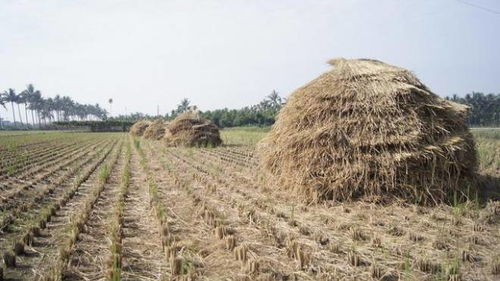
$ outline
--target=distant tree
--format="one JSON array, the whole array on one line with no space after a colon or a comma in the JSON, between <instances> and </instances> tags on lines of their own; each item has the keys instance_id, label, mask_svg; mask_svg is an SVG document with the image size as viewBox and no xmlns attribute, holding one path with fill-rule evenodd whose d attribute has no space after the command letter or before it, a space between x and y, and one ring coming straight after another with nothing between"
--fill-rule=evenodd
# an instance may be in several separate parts
<instances>
[{"instance_id":1,"label":"distant tree","mask_svg":"<svg viewBox=\"0 0 500 281\"><path fill-rule=\"evenodd\" d=\"M44 99L42 106L41 113L42 120L43 120L45 125L47 125L47 120L50 122L53 117L52 111L53 111L54 106L54 102L52 98L46 98L48 99Z\"/></svg>"},{"instance_id":2,"label":"distant tree","mask_svg":"<svg viewBox=\"0 0 500 281\"><path fill-rule=\"evenodd\" d=\"M467 105L470 107L469 122L470 126L500 126L500 94L495 94L491 93L486 95L483 93L477 92L467 93L464 97L460 97L455 94L450 97L447 97L446 99L459 103Z\"/></svg>"},{"instance_id":3,"label":"distant tree","mask_svg":"<svg viewBox=\"0 0 500 281\"><path fill-rule=\"evenodd\" d=\"M4 109L8 110L7 109L5 105L5 98L2 93L1 95L0 93L0 107L1 105ZM3 120L0 114L0 128L2 129L4 128L3 124Z\"/></svg>"},{"instance_id":4,"label":"distant tree","mask_svg":"<svg viewBox=\"0 0 500 281\"><path fill-rule=\"evenodd\" d=\"M75 105L75 103L71 98L67 96L63 96L61 99L61 107L63 114L63 120L65 121L69 121L71 116L73 112L73 109ZM55 108L53 101L52 101L51 105L52 105L50 109L51 109L52 112L52 109Z\"/></svg>"},{"instance_id":5,"label":"distant tree","mask_svg":"<svg viewBox=\"0 0 500 281\"><path fill-rule=\"evenodd\" d=\"M202 113L202 116L213 121L216 124L221 127L246 126L268 126L273 124L277 114L283 105L283 100L279 95L277 91L274 90L260 102L257 105L249 106L239 109L219 109L211 111L206 111Z\"/></svg>"},{"instance_id":6,"label":"distant tree","mask_svg":"<svg viewBox=\"0 0 500 281\"><path fill-rule=\"evenodd\" d=\"M170 114L166 114L165 117L167 120L171 120L176 118L179 115L193 108L193 107L190 106L191 102L186 98L185 98L181 100L181 101L174 110L171 110Z\"/></svg>"},{"instance_id":7,"label":"distant tree","mask_svg":"<svg viewBox=\"0 0 500 281\"><path fill-rule=\"evenodd\" d=\"M102 120L107 118L107 114L108 114L106 110L102 108L101 108L99 104L96 104L95 106L94 115L98 118Z\"/></svg>"},{"instance_id":8,"label":"distant tree","mask_svg":"<svg viewBox=\"0 0 500 281\"><path fill-rule=\"evenodd\" d=\"M111 98L109 98L108 102L110 105L110 116L112 113L112 107L113 99Z\"/></svg>"},{"instance_id":9,"label":"distant tree","mask_svg":"<svg viewBox=\"0 0 500 281\"><path fill-rule=\"evenodd\" d=\"M182 100L181 101L179 105L178 103L177 110L177 114L180 114L185 112L189 110L190 103L189 99L185 98Z\"/></svg>"},{"instance_id":10,"label":"distant tree","mask_svg":"<svg viewBox=\"0 0 500 281\"><path fill-rule=\"evenodd\" d=\"M26 88L18 96L13 88L0 94L1 106L4 107L6 102L10 102L12 109L13 123L16 124L16 114L14 104L17 104L19 123L23 126L23 119L20 105L23 104L25 113L26 125L30 125L28 111L31 111L31 122L34 126L37 122L40 128L42 120L46 124L49 122L66 120L65 121L89 119L89 117L102 120L106 118L107 114L106 110L102 109L98 104L93 105L87 104L81 104L72 100L69 96L64 96L58 95L54 98L44 98L40 91L36 90L32 84L28 84ZM108 101L112 102L112 98Z\"/></svg>"},{"instance_id":11,"label":"distant tree","mask_svg":"<svg viewBox=\"0 0 500 281\"><path fill-rule=\"evenodd\" d=\"M19 120L20 118L21 127L25 127L24 126L22 118L22 115L20 107L20 104L22 104L26 101L24 101L24 97L22 95L18 94L17 97L16 101L18 112Z\"/></svg>"},{"instance_id":12,"label":"distant tree","mask_svg":"<svg viewBox=\"0 0 500 281\"><path fill-rule=\"evenodd\" d=\"M53 109L55 110L56 114L56 119L57 121L61 121L61 113L64 108L64 104L62 99L60 95L56 95L53 100Z\"/></svg>"},{"instance_id":13,"label":"distant tree","mask_svg":"<svg viewBox=\"0 0 500 281\"><path fill-rule=\"evenodd\" d=\"M28 108L31 112L32 120L33 127L35 124L34 115L33 110L34 112L35 104L33 104L37 101L36 97L37 95L41 97L41 94L37 91L35 90L33 85L32 84L28 84L26 90L22 91L20 95L24 96L23 97L25 109L26 117L26 122L29 123L28 119Z\"/></svg>"},{"instance_id":14,"label":"distant tree","mask_svg":"<svg viewBox=\"0 0 500 281\"><path fill-rule=\"evenodd\" d=\"M28 93L27 93L24 91L19 94L19 103L23 103L24 107L25 117L26 125L29 126L28 110L28 106L29 98ZM19 104L18 105L19 107Z\"/></svg>"},{"instance_id":15,"label":"distant tree","mask_svg":"<svg viewBox=\"0 0 500 281\"><path fill-rule=\"evenodd\" d=\"M124 115L120 115L109 118L109 120L114 121L120 121L135 122L142 119L149 119L151 120L155 118L156 117L145 114L137 112L136 113L132 113ZM167 114L165 117L165 119L169 119L169 115Z\"/></svg>"},{"instance_id":16,"label":"distant tree","mask_svg":"<svg viewBox=\"0 0 500 281\"><path fill-rule=\"evenodd\" d=\"M15 114L14 103L17 103L18 101L18 95L16 94L14 89L11 88L9 89L3 93L5 101L11 103L12 112L13 116L13 121L15 126L16 121Z\"/></svg>"},{"instance_id":17,"label":"distant tree","mask_svg":"<svg viewBox=\"0 0 500 281\"><path fill-rule=\"evenodd\" d=\"M40 111L42 110L43 106L44 100L42 97L41 92L37 90L32 93L30 97L30 110L32 110L32 119L33 117L33 112L37 112L36 113L38 124L39 129L41 125L41 118Z\"/></svg>"},{"instance_id":18,"label":"distant tree","mask_svg":"<svg viewBox=\"0 0 500 281\"><path fill-rule=\"evenodd\" d=\"M258 108L259 106L261 110L264 110L279 111L282 105L282 98L281 98L276 90L273 90L264 100L259 103Z\"/></svg>"}]
</instances>

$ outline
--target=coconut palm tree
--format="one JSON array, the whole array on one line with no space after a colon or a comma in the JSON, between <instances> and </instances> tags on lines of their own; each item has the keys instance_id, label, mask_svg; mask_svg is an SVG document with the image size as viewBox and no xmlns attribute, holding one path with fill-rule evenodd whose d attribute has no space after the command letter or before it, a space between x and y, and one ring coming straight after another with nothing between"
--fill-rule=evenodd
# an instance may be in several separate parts
<instances>
[{"instance_id":1,"label":"coconut palm tree","mask_svg":"<svg viewBox=\"0 0 500 281\"><path fill-rule=\"evenodd\" d=\"M24 126L22 118L22 114L21 111L20 104L24 103L24 99L22 95L19 94L18 93L17 98L15 102L17 105L19 120L20 118L21 127L25 127Z\"/></svg>"},{"instance_id":2,"label":"coconut palm tree","mask_svg":"<svg viewBox=\"0 0 500 281\"><path fill-rule=\"evenodd\" d=\"M78 103L75 107L75 111L74 113L79 120L82 121L83 121L86 115L86 106Z\"/></svg>"},{"instance_id":3,"label":"coconut palm tree","mask_svg":"<svg viewBox=\"0 0 500 281\"><path fill-rule=\"evenodd\" d=\"M61 105L63 113L64 121L69 121L69 118L71 114L72 108L74 107L75 103L71 98L67 96L63 96L61 99Z\"/></svg>"},{"instance_id":4,"label":"coconut palm tree","mask_svg":"<svg viewBox=\"0 0 500 281\"><path fill-rule=\"evenodd\" d=\"M29 127L28 109L28 105L29 97L27 92L25 90L18 95L19 99L18 100L18 109L20 103L23 103L24 105L25 116L26 126ZM20 110L19 113L20 115Z\"/></svg>"},{"instance_id":5,"label":"coconut palm tree","mask_svg":"<svg viewBox=\"0 0 500 281\"><path fill-rule=\"evenodd\" d=\"M81 115L82 113L81 117L83 117L83 120L88 120L88 116L90 113L90 105L86 104L85 104L83 105L82 106L82 110Z\"/></svg>"},{"instance_id":6,"label":"coconut palm tree","mask_svg":"<svg viewBox=\"0 0 500 281\"><path fill-rule=\"evenodd\" d=\"M38 124L39 129L41 124L40 115L40 110L41 110L43 106L44 100L41 95L40 91L36 90L38 91L34 91L30 98L30 109L32 112L32 117L33 125L35 122L35 118L34 120L33 112L37 112L36 113Z\"/></svg>"},{"instance_id":7,"label":"coconut palm tree","mask_svg":"<svg viewBox=\"0 0 500 281\"><path fill-rule=\"evenodd\" d=\"M53 100L54 104L54 108L56 112L56 119L57 121L61 121L60 115L61 115L60 113L63 109L63 103L62 99L60 95L56 95L56 96Z\"/></svg>"},{"instance_id":8,"label":"coconut palm tree","mask_svg":"<svg viewBox=\"0 0 500 281\"><path fill-rule=\"evenodd\" d=\"M26 123L30 123L28 121L28 114L27 112L28 108L31 112L32 120L33 127L35 124L34 112L35 104L38 100L36 96L37 91L40 98L41 94L36 90L32 84L28 84L26 90L25 90L20 94L23 96L25 104L26 118Z\"/></svg>"},{"instance_id":9,"label":"coconut palm tree","mask_svg":"<svg viewBox=\"0 0 500 281\"><path fill-rule=\"evenodd\" d=\"M14 89L10 88L8 90L4 92L5 101L11 103L12 112L13 116L13 122L14 126L16 122L15 114L14 103L17 103L18 99L18 95L16 94Z\"/></svg>"},{"instance_id":10,"label":"coconut palm tree","mask_svg":"<svg viewBox=\"0 0 500 281\"><path fill-rule=\"evenodd\" d=\"M52 112L53 110L53 99L51 98L46 98L48 99L44 99L42 104L40 113L45 125L47 125L47 120L48 118L49 122L52 120L53 116Z\"/></svg>"},{"instance_id":11,"label":"coconut palm tree","mask_svg":"<svg viewBox=\"0 0 500 281\"><path fill-rule=\"evenodd\" d=\"M102 119L106 119L108 113L107 112L105 109L101 108L99 104L95 104L95 106L93 106L93 111L92 115L93 115L99 119L102 120Z\"/></svg>"},{"instance_id":12,"label":"coconut palm tree","mask_svg":"<svg viewBox=\"0 0 500 281\"><path fill-rule=\"evenodd\" d=\"M6 106L5 105L5 98L3 94L0 94L0 104L3 108L7 110ZM1 129L5 128L3 126L3 120L0 115L0 129Z\"/></svg>"},{"instance_id":13,"label":"coconut palm tree","mask_svg":"<svg viewBox=\"0 0 500 281\"><path fill-rule=\"evenodd\" d=\"M182 99L180 104L177 105L177 114L180 114L185 112L189 110L190 104L190 103L189 99L185 98L183 99Z\"/></svg>"}]
</instances>

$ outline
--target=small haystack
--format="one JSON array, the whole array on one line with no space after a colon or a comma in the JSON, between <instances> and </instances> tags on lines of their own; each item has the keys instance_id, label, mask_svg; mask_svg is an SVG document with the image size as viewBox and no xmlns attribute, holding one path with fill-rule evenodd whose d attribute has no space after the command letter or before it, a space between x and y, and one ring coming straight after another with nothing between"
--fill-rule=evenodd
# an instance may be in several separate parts
<instances>
[{"instance_id":1,"label":"small haystack","mask_svg":"<svg viewBox=\"0 0 500 281\"><path fill-rule=\"evenodd\" d=\"M396 198L423 204L435 204L447 201L451 198L467 194L473 184L477 165L475 144L466 124L467 107L443 99L434 94L409 71L374 60L361 59L355 60L337 59L330 62L334 68L296 91L292 94L268 136L259 145L259 154L261 158L261 167L267 180L276 185L299 193L310 201L333 200L347 200L363 198L375 201L383 201Z\"/></svg>"},{"instance_id":2,"label":"small haystack","mask_svg":"<svg viewBox=\"0 0 500 281\"><path fill-rule=\"evenodd\" d=\"M161 140L165 134L166 128L168 125L168 123L161 119L156 119L144 132L143 137L147 139L157 140Z\"/></svg>"},{"instance_id":3,"label":"small haystack","mask_svg":"<svg viewBox=\"0 0 500 281\"><path fill-rule=\"evenodd\" d=\"M220 138L219 129L214 123L209 120L202 118L197 112L187 112L180 115L174 120L169 125L164 138L167 145L170 146L186 146L190 147L197 146L218 146L222 144L222 139Z\"/></svg>"},{"instance_id":4,"label":"small haystack","mask_svg":"<svg viewBox=\"0 0 500 281\"><path fill-rule=\"evenodd\" d=\"M143 135L145 130L150 126L152 122L148 120L142 119L144 120L140 120L133 124L130 129L130 134L137 136L141 136Z\"/></svg>"}]
</instances>

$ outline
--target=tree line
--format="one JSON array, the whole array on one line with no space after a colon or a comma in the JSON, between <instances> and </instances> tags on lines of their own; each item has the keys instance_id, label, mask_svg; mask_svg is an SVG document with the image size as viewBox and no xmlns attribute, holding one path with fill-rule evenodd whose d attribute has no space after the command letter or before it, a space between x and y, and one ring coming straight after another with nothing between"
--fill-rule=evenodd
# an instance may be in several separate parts
<instances>
[{"instance_id":1,"label":"tree line","mask_svg":"<svg viewBox=\"0 0 500 281\"><path fill-rule=\"evenodd\" d=\"M226 108L202 112L202 116L211 120L220 127L254 126L269 126L274 124L276 116L285 102L274 89L266 98L256 105L246 107L239 109L228 109Z\"/></svg>"},{"instance_id":2,"label":"tree line","mask_svg":"<svg viewBox=\"0 0 500 281\"><path fill-rule=\"evenodd\" d=\"M459 103L464 104L470 107L469 120L469 125L476 127L482 127L489 126L496 127L500 126L500 94L486 94L479 92L471 92L473 93L467 94L463 97L458 97L457 95L453 95L450 97L446 97L446 99Z\"/></svg>"},{"instance_id":3,"label":"tree line","mask_svg":"<svg viewBox=\"0 0 500 281\"><path fill-rule=\"evenodd\" d=\"M30 85L18 95L13 88L0 94L0 105L7 109L9 104L12 111L12 116L15 124L19 123L27 128L33 128L38 125L59 121L90 120L102 120L107 119L107 111L98 105L80 104L65 96L57 96L53 98L43 98L40 92ZM273 124L279 111L287 101L274 90L257 104L239 109L228 109L228 108L200 111L201 116L212 121L220 127L255 126L269 126ZM467 105L471 108L469 116L469 126L500 126L500 94L486 94L479 92L473 92L462 97L455 95L445 98L452 101ZM139 113L135 113L113 117L108 120L118 120L132 122L142 119L153 119L159 117L169 120L173 119L185 111L196 109L186 97L170 112L162 116L155 116ZM3 127L2 120L0 115L0 126Z\"/></svg>"},{"instance_id":4,"label":"tree line","mask_svg":"<svg viewBox=\"0 0 500 281\"><path fill-rule=\"evenodd\" d=\"M100 120L105 119L107 115L107 111L98 104L93 105L89 104L83 104L73 101L71 97L58 95L53 98L44 98L39 90L36 90L32 84L28 84L26 89L17 94L15 90L11 88L0 94L0 106L9 111L9 103L12 113L13 123L13 127L26 129L38 127L39 128L43 125L57 121L86 120ZM0 128L4 128L4 123L1 115L0 118Z\"/></svg>"},{"instance_id":5,"label":"tree line","mask_svg":"<svg viewBox=\"0 0 500 281\"><path fill-rule=\"evenodd\" d=\"M258 104L238 109L228 109L228 108L204 111L200 112L201 116L212 121L220 127L255 126L269 126L273 124L278 113L287 100L279 96L278 92L274 90ZM445 97L445 99L470 106L469 119L469 125L474 127L483 126L492 126L496 127L500 126L500 94L486 94L478 92L474 92L461 97L454 95L449 97ZM170 121L180 114L191 109L196 109L196 106L191 106L189 99L184 99L169 113L162 116L161 117ZM140 113L134 113L127 115L119 115L116 119L134 122L141 119L153 119L160 116L152 116Z\"/></svg>"},{"instance_id":6,"label":"tree line","mask_svg":"<svg viewBox=\"0 0 500 281\"><path fill-rule=\"evenodd\" d=\"M276 116L284 103L284 99L280 97L277 91L273 90L269 95L265 97L262 101L255 105L249 106L239 109L228 109L228 108L204 111L200 112L200 115L205 118L210 120L220 127L254 126L269 126L273 124ZM165 116L168 119L174 119L179 114L192 108L188 99L184 99L169 115Z\"/></svg>"},{"instance_id":7,"label":"tree line","mask_svg":"<svg viewBox=\"0 0 500 281\"><path fill-rule=\"evenodd\" d=\"M273 90L269 95L265 97L262 101L255 105L249 106L239 109L228 109L228 108L204 111L200 111L201 118L202 117L210 120L220 127L253 126L269 126L274 123L276 115L284 104L284 98L280 97L277 91ZM154 116L141 113L133 113L125 115L119 115L109 119L116 120L122 120L134 122L141 119L153 119L161 117L167 120L174 120L178 115L190 110L197 110L197 107L192 105L188 98L183 98L173 111L161 116Z\"/></svg>"},{"instance_id":8,"label":"tree line","mask_svg":"<svg viewBox=\"0 0 500 281\"><path fill-rule=\"evenodd\" d=\"M258 104L240 109L220 109L201 112L202 116L211 120L220 127L253 126L268 126L273 124L279 111L285 103L285 99L279 96L278 92L274 91ZM500 127L500 94L486 94L479 92L473 92L462 97L454 95L445 99L470 106L468 124L473 127L483 127L487 126ZM180 113L186 111L190 107L189 100L185 99L165 118L170 119L174 118Z\"/></svg>"}]
</instances>

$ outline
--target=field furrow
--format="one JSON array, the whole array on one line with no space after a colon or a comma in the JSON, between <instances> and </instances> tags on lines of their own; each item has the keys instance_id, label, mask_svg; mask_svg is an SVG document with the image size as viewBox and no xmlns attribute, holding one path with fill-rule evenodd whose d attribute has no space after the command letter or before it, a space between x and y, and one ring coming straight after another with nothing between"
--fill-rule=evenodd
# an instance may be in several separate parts
<instances>
[{"instance_id":1,"label":"field furrow","mask_svg":"<svg viewBox=\"0 0 500 281\"><path fill-rule=\"evenodd\" d=\"M184 194L179 188L174 180L169 174L161 173L161 168L156 158L145 148L141 146L137 148L143 160L142 164L143 168L146 173L149 186L149 193L160 229L162 245L166 261L168 261L167 271L165 273L165 278L169 278L174 280L199 279L203 280L208 272L203 260L202 249L211 243L206 239L210 234L210 227L204 222L203 217L199 214L197 206L189 201L189 197Z\"/></svg>"},{"instance_id":2,"label":"field furrow","mask_svg":"<svg viewBox=\"0 0 500 281\"><path fill-rule=\"evenodd\" d=\"M4 182L3 185L7 187L12 184L22 183L26 177L44 169L48 163L72 150L78 149L78 146L71 144L60 145L56 144L45 149L41 153L25 154L16 155L15 159L9 163L5 164L0 174Z\"/></svg>"},{"instance_id":3,"label":"field furrow","mask_svg":"<svg viewBox=\"0 0 500 281\"><path fill-rule=\"evenodd\" d=\"M192 176L205 186L214 196L206 196L219 199L221 203L215 209L222 210L227 206L236 206L242 217L246 215L251 222L275 239L274 245L287 251L288 256L297 261L297 268L302 268L307 275L299 274L302 278L324 279L334 273L338 277L348 278L355 276L370 278L374 270L390 279L400 276L400 261L406 259L411 263L418 263L422 256L439 256L441 260L451 264L457 256L450 255L447 249L453 249L458 252L476 248L471 237L482 236L481 241L495 241L497 234L487 237L472 230L475 223L472 217L462 217L459 222L471 227L461 230L466 235L458 235L452 231L448 234L437 231L443 227L454 230L457 219L454 215L434 218L430 209L423 208L411 209L398 205L379 208L373 204L335 204L331 206L319 205L308 206L298 200L279 191L259 188L256 175L246 174L241 169L228 166L225 162L188 149L164 149L171 166L190 172ZM412 269L407 275L426 279L430 273ZM434 209L436 213L453 213L452 209L442 205L440 210ZM486 226L479 227L491 235L493 229ZM428 221L420 217L422 213L432 215ZM427 229L425 235L419 234L420 229ZM469 265L483 267L487 265L480 263ZM365 209L370 210L369 214L362 214ZM418 241L419 247L415 248L415 241ZM471 212L471 216L479 216Z\"/></svg>"},{"instance_id":4,"label":"field furrow","mask_svg":"<svg viewBox=\"0 0 500 281\"><path fill-rule=\"evenodd\" d=\"M171 154L167 154L159 160L165 170L162 175L170 175L177 184L175 196L180 203L197 206L197 213L203 220L202 224L208 227L206 240L209 248L204 250L213 253L203 258L206 266L205 274L211 278L223 280L230 277L236 273L242 278L269 278L273 276L274 280L285 280L289 278L298 278L303 274L294 260L287 255L287 251L283 245L276 243L274 238L270 233L274 231L269 229L273 224L260 221L263 225L258 225L253 221L249 219L249 213L240 211L234 201L229 202L227 197L220 196L221 190L212 182L205 178L201 178L198 170L175 157ZM149 151L157 151L161 148L155 147Z\"/></svg>"},{"instance_id":5,"label":"field furrow","mask_svg":"<svg viewBox=\"0 0 500 281\"><path fill-rule=\"evenodd\" d=\"M427 206L398 202L383 204L359 200L337 202L309 203L292 191L267 183L265 171L259 167L254 145L257 135L247 138L245 134L229 130L224 137L228 144L218 147L167 147L164 142L113 133L52 133L11 136L0 140L0 166L1 171L11 170L12 174L0 176L0 255L3 261L0 265L0 280L34 280L41 281L86 280L228 281L377 280L391 281L402 280L494 281L500 274L500 231L500 205L493 196L487 201L477 198L449 205ZM479 136L480 177L494 193L498 178L498 140Z\"/></svg>"},{"instance_id":6,"label":"field furrow","mask_svg":"<svg viewBox=\"0 0 500 281\"><path fill-rule=\"evenodd\" d=\"M21 225L23 221L28 221L36 216L41 214L40 211L46 206L57 200L66 192L66 186L70 185L76 174L82 167L90 165L96 156L102 153L109 153L113 143L109 142L104 145L99 146L99 148L91 153L84 153L83 157L76 157L77 161L54 172L55 176L50 182L40 182L34 185L30 185L28 189L22 189L14 196L10 198L6 198L6 202L3 207L5 211L2 215L2 219L0 225L2 229L12 224Z\"/></svg>"},{"instance_id":7,"label":"field furrow","mask_svg":"<svg viewBox=\"0 0 500 281\"><path fill-rule=\"evenodd\" d=\"M38 170L30 172L29 182L23 182L23 184L16 187L13 187L1 193L2 198L2 202L1 210L7 210L12 207L11 201L21 198L30 200L25 197L26 190L31 189L38 190L48 183L56 180L76 162L80 160L96 149L100 147L102 143L98 143L96 144L86 144L70 152L66 152L56 159L51 160L50 162L44 165L40 165Z\"/></svg>"},{"instance_id":8,"label":"field furrow","mask_svg":"<svg viewBox=\"0 0 500 281\"><path fill-rule=\"evenodd\" d=\"M165 256L162 250L161 236L154 210L150 204L151 200L149 193L146 175L141 169L139 156L136 150L133 150L130 162L130 172L131 170L130 184L124 204L123 225L122 254L122 280L162 280L167 265Z\"/></svg>"},{"instance_id":9,"label":"field furrow","mask_svg":"<svg viewBox=\"0 0 500 281\"><path fill-rule=\"evenodd\" d=\"M116 162L104 167L100 170L99 181L104 183L101 190L91 205L86 205L86 208L90 208L86 222L75 243L71 251L68 265L63 273L63 280L105 280L109 274L109 263L111 259L111 227L113 218L114 206L118 203L119 195L120 181L124 164L124 152L120 150L118 158Z\"/></svg>"},{"instance_id":10,"label":"field furrow","mask_svg":"<svg viewBox=\"0 0 500 281\"><path fill-rule=\"evenodd\" d=\"M116 151L116 141L112 144L107 146L106 150L89 161L85 161L82 166L78 167L79 174L74 177L68 177L61 181L55 190L50 196L46 196L29 209L31 215L21 217L16 221L16 225L2 236L2 244L4 255L8 253L17 257L16 266L8 266L4 274L9 278L16 280L26 280L45 275L44 271L48 264L55 264L55 258L58 253L59 247L66 233L71 216L79 212L78 208L85 197L89 195L94 182L98 179L98 170L109 157L112 150ZM16 252L16 246L11 252L7 249L18 243L23 243L24 250Z\"/></svg>"}]
</instances>

